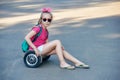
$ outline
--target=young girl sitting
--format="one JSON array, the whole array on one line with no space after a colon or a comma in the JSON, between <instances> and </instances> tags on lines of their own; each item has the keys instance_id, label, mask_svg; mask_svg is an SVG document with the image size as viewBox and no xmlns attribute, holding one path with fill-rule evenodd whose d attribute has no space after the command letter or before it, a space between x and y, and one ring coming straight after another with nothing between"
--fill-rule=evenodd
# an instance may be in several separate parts
<instances>
[{"instance_id":1,"label":"young girl sitting","mask_svg":"<svg viewBox=\"0 0 120 80\"><path fill-rule=\"evenodd\" d=\"M67 69L75 69L75 67L80 68L89 68L89 66L80 61L67 52L62 45L61 41L59 40L54 40L49 42L48 39L48 31L47 29L50 25L53 19L53 14L52 16L51 9L49 8L44 8L40 11L42 11L39 21L38 20L38 25L33 27L31 31L26 35L25 39L29 45L30 46L29 48L30 50L34 50L37 56L42 55L40 56L44 56L56 54L58 57L60 64L60 68ZM34 42L32 42L32 38L40 31L40 28L38 27L42 27L42 31L41 33ZM66 62L65 59L66 59L74 63L74 66L71 65Z\"/></svg>"}]
</instances>

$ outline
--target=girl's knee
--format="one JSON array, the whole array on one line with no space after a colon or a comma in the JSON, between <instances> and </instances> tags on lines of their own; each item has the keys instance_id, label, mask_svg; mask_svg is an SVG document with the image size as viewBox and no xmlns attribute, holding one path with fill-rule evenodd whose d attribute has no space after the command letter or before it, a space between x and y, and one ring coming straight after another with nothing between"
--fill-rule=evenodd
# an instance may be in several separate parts
<instances>
[{"instance_id":1,"label":"girl's knee","mask_svg":"<svg viewBox=\"0 0 120 80\"><path fill-rule=\"evenodd\" d=\"M54 41L57 45L62 43L61 42L60 40L59 40L54 40Z\"/></svg>"}]
</instances>

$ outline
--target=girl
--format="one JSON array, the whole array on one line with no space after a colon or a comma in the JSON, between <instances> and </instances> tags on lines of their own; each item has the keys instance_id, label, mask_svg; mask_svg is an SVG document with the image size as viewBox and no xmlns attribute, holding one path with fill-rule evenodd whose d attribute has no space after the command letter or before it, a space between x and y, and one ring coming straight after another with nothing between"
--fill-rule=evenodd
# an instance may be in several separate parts
<instances>
[{"instance_id":1,"label":"girl","mask_svg":"<svg viewBox=\"0 0 120 80\"><path fill-rule=\"evenodd\" d=\"M25 39L29 45L31 47L28 49L33 50L34 50L37 56L42 55L40 56L44 56L56 54L58 57L60 64L60 68L67 69L75 69L75 67L80 68L89 68L89 66L80 61L74 57L70 54L64 49L60 40L55 40L48 42L48 30L47 32L48 25L49 27L53 19L53 14L52 16L51 9L49 8L43 8L42 11L40 18L38 22L38 25L33 27L31 31L26 35ZM37 26L41 26L42 28L42 32L40 36L36 39L37 40L33 42L31 41L34 36L40 31L40 28ZM74 63L75 65L73 66L69 64L64 60L66 59Z\"/></svg>"}]
</instances>

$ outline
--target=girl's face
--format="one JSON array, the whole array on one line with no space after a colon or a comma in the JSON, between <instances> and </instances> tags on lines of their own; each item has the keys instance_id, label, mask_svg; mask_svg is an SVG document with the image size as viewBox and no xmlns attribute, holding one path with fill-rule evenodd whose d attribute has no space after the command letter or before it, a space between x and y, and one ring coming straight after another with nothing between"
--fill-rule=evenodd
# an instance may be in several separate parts
<instances>
[{"instance_id":1,"label":"girl's face","mask_svg":"<svg viewBox=\"0 0 120 80\"><path fill-rule=\"evenodd\" d=\"M51 24L52 20L52 16L48 13L43 13L42 16L42 24L46 27L47 27Z\"/></svg>"}]
</instances>

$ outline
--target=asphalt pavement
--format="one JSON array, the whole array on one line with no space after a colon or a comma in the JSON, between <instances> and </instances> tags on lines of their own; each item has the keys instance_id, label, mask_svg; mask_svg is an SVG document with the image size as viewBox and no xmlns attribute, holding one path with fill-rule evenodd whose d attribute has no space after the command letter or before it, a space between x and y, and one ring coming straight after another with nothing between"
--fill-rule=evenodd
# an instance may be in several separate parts
<instances>
[{"instance_id":1,"label":"asphalt pavement","mask_svg":"<svg viewBox=\"0 0 120 80\"><path fill-rule=\"evenodd\" d=\"M88 17L89 12L87 9L90 8L89 10L97 8L101 8L103 6L108 6L109 8L108 4L112 5L115 4L120 4L120 1L116 0L61 0L19 0L21 1L15 0L5 0L0 2L0 80L119 80L120 78L120 69L119 71L120 65L120 15L114 12L113 14L107 14L107 12L103 11L104 15L98 16L97 12L92 12L94 14L96 13L96 15L90 15L92 16ZM24 54L21 49L21 44L24 38L24 37L37 22L37 21L39 17L40 9L46 6L48 6L54 8L53 13L55 13L55 15L59 15L60 16L55 16L56 19L54 19L52 24L50 29L49 27L49 41L53 40L58 39L62 42L66 50L72 54L74 56L80 60L84 62L90 66L90 69L81 69L77 68L74 70L69 70L61 69L59 66L59 62L57 56L51 56L51 57L47 62L43 63L40 67L36 68L29 68L25 66L23 62L23 58ZM86 9L88 13L84 16L80 16L78 13L79 17L73 17L78 15L76 15L69 13L68 15L64 15L65 14L60 12L75 12L79 11L86 12ZM67 17L63 19L63 16ZM70 14L72 15L70 17L69 14ZM73 63L68 62L71 64ZM59 17L61 18L56 18Z\"/></svg>"}]
</instances>

